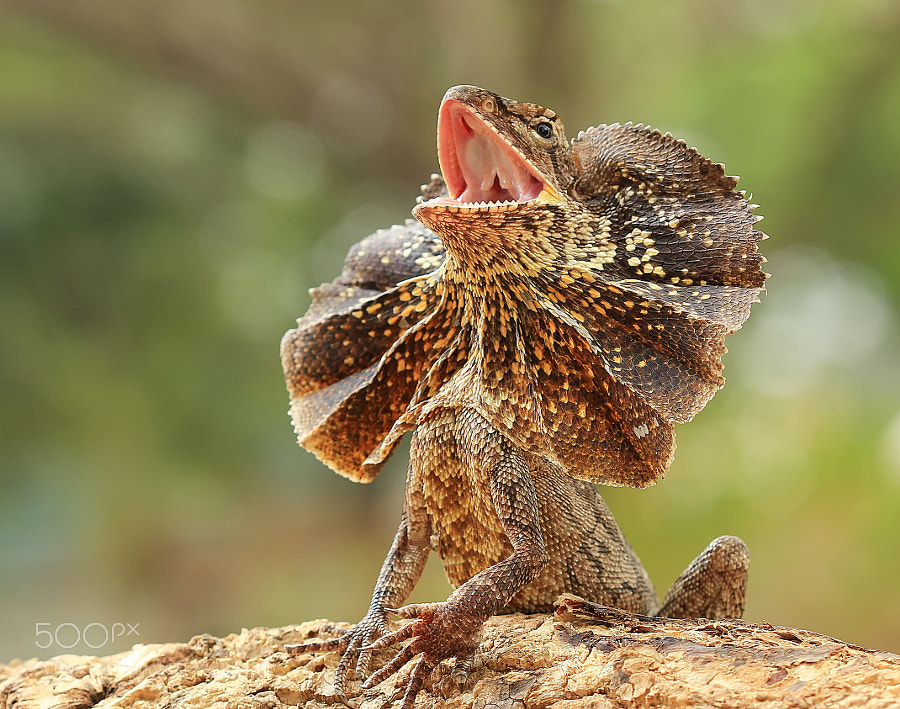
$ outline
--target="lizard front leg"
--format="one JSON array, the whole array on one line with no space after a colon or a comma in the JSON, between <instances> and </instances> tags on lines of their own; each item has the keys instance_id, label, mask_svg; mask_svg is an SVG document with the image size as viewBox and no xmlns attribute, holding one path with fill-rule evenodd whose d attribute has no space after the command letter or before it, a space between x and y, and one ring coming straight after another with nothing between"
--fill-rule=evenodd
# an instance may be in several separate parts
<instances>
[{"instance_id":1,"label":"lizard front leg","mask_svg":"<svg viewBox=\"0 0 900 709\"><path fill-rule=\"evenodd\" d=\"M548 562L541 526L537 493L523 454L478 416L465 417L480 430L468 440L460 440L459 445L470 465L480 466L486 474L490 497L496 517L512 548L511 554L473 576L453 592L445 602L408 605L398 610L398 616L414 620L399 630L384 636L372 645L371 650L393 646L407 639L413 639L393 660L366 681L362 687L370 688L396 672L409 661L417 657L401 705L405 709L412 708L417 693L432 670L443 660L453 658L465 661L472 655L480 636L480 629L485 620L502 610L521 589L536 578ZM474 474L473 481L482 476ZM434 454L424 450L423 455Z\"/></svg>"},{"instance_id":2,"label":"lizard front leg","mask_svg":"<svg viewBox=\"0 0 900 709\"><path fill-rule=\"evenodd\" d=\"M335 695L346 704L347 686L352 669L360 676L367 676L372 652L367 646L389 631L386 608L396 607L407 598L422 574L430 549L430 527L421 498L421 491L414 485L409 484L408 476L404 508L400 524L378 577L368 612L363 619L339 638L285 646L293 654L338 651L343 654L336 669L334 680Z\"/></svg>"}]
</instances>

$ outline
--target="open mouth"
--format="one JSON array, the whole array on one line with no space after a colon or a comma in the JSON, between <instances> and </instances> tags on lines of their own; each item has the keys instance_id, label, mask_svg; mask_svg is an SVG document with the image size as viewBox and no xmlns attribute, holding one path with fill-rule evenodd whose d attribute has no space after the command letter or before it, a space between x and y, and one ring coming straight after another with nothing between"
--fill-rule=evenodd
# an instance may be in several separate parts
<instances>
[{"instance_id":1,"label":"open mouth","mask_svg":"<svg viewBox=\"0 0 900 709\"><path fill-rule=\"evenodd\" d=\"M520 204L541 198L554 201L560 199L556 192L536 170L489 125L458 100L449 99L444 102L440 114L438 134L439 161L452 203L462 207L477 207L492 203Z\"/></svg>"}]
</instances>

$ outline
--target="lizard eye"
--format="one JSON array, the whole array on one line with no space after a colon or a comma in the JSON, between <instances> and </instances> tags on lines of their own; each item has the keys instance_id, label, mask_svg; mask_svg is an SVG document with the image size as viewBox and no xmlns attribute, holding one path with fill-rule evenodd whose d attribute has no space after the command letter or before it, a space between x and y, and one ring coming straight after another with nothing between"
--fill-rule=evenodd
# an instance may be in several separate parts
<instances>
[{"instance_id":1,"label":"lizard eye","mask_svg":"<svg viewBox=\"0 0 900 709\"><path fill-rule=\"evenodd\" d=\"M535 125L534 130L538 136L544 139L548 139L552 137L553 133L552 125L548 122L542 122Z\"/></svg>"}]
</instances>

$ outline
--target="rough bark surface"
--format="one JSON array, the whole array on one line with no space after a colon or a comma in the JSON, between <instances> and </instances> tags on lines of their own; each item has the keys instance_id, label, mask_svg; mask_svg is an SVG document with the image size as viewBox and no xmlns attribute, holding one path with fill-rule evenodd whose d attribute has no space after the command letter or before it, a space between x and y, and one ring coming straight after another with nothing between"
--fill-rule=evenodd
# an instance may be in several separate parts
<instances>
[{"instance_id":1,"label":"rough bark surface","mask_svg":"<svg viewBox=\"0 0 900 709\"><path fill-rule=\"evenodd\" d=\"M442 666L417 699L416 707L498 707L572 709L618 707L900 707L900 655L860 648L813 632L737 621L692 621L645 618L570 599L562 602L555 616L518 614L494 617L485 624L481 645L462 688ZM277 629L256 628L222 638L198 636L185 643L136 645L131 651L105 657L64 655L45 661L16 661L0 668L0 706L4 709L148 708L153 707L234 707L240 709L335 706L331 687L338 654L288 656L282 647L346 625L319 620ZM354 701L362 709L386 706L406 685L408 668Z\"/></svg>"}]
</instances>

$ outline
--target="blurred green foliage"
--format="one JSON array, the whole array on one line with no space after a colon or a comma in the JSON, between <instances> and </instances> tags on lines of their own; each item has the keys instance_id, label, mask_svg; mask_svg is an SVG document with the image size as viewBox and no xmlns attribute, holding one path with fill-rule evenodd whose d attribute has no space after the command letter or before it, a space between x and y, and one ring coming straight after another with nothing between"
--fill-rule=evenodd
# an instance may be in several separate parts
<instances>
[{"instance_id":1,"label":"blurred green foliage","mask_svg":"<svg viewBox=\"0 0 900 709\"><path fill-rule=\"evenodd\" d=\"M557 109L573 133L592 123L635 120L672 131L739 174L766 217L769 292L743 331L729 340L728 386L691 425L680 428L678 457L668 479L648 491L608 490L610 505L662 592L705 542L721 532L741 534L753 552L748 619L812 628L860 644L900 652L900 233L900 6L892 0L693 0L687 3L594 1L413 3L168 0L1 0L0 7L0 570L0 660L64 652L36 646L35 624L140 623L140 641L159 642L325 616L353 621L361 616L399 516L405 459L402 451L371 486L357 486L332 474L294 444L278 357L279 337L306 308L308 288L336 276L347 247L375 229L407 218L419 185L437 167L433 134L438 101L450 84L473 83ZM415 599L442 599L448 590L438 565L431 563ZM133 637L96 650L79 643L74 651L109 652L130 646Z\"/></svg>"}]
</instances>

